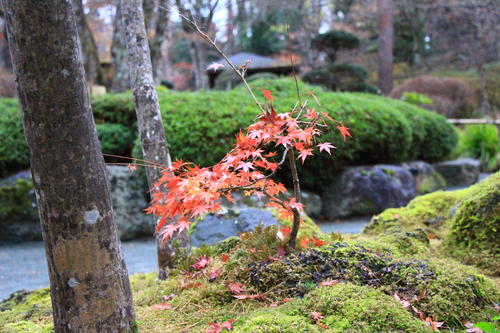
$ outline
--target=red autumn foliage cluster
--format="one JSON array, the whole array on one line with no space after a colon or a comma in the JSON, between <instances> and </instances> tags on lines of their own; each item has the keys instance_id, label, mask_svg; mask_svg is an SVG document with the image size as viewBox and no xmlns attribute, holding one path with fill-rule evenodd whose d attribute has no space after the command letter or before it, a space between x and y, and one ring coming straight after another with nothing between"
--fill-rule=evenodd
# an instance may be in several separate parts
<instances>
[{"instance_id":1,"label":"red autumn foliage cluster","mask_svg":"<svg viewBox=\"0 0 500 333\"><path fill-rule=\"evenodd\" d=\"M240 131L236 138L236 145L217 165L202 168L194 164L181 161L174 162L171 168L162 170L162 176L153 189L151 206L146 210L159 218L156 231L161 233L165 241L176 233L188 228L192 220L211 212L215 213L220 210L220 198L224 197L233 202L231 194L235 190L242 190L249 195L254 194L260 197L268 196L269 200L268 206L278 210L281 218L291 219L294 214L303 210L303 205L294 198L288 199L281 198L286 189L283 184L275 182L272 177L288 157L298 153L297 160L305 161L308 157L313 155L314 149L330 153L334 146L327 142L317 142L322 129L328 128L328 121L335 122L343 137L351 136L347 128L341 122L333 120L327 113L304 107L307 102L289 112L278 114L272 104L273 97L270 91L264 90L265 110L245 132ZM316 100L315 95L309 94Z\"/></svg>"}]
</instances>

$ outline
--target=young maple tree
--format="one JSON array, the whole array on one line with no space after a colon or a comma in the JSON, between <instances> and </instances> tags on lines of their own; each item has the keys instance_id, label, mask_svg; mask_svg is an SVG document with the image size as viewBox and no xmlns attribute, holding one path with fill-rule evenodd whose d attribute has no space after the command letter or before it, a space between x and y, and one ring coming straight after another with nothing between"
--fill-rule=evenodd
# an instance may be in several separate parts
<instances>
[{"instance_id":1,"label":"young maple tree","mask_svg":"<svg viewBox=\"0 0 500 333\"><path fill-rule=\"evenodd\" d=\"M162 175L153 188L151 205L146 211L157 216L158 220L155 233L160 233L165 241L175 234L187 229L193 220L199 218L208 213L216 213L221 209L219 200L223 197L233 203L232 191L241 190L247 195L255 195L259 198L265 197L269 199L267 206L278 210L280 218L293 221L292 227L289 233L288 248L295 248L296 240L300 225L303 206L300 200L300 183L295 161L300 159L302 163L317 149L321 152L326 151L329 155L335 147L329 142L317 142L322 129L328 129L328 121L334 122L345 141L347 136L351 137L349 130L341 121L334 120L325 112L319 112L306 106L311 97L321 106L315 95L310 91L304 103L301 102L296 78L296 84L298 101L291 111L278 114L273 106L272 91L262 89L265 102L264 106L258 101L244 76L251 59L237 69L212 39L199 28L196 22L179 13L184 20L191 24L198 34L216 49L223 57L235 73L240 77L261 113L254 123L236 136L236 146L215 166L201 168L193 163L176 160L171 167L162 170ZM272 178L288 158L294 186L293 197L286 198L287 190L283 184L275 182ZM207 70L217 70L222 64L215 63L208 66Z\"/></svg>"},{"instance_id":2,"label":"young maple tree","mask_svg":"<svg viewBox=\"0 0 500 333\"><path fill-rule=\"evenodd\" d=\"M187 229L192 221L208 213L214 213L220 210L220 198L225 197L228 201L233 202L232 191L241 190L247 195L255 194L259 198L265 197L269 198L268 206L278 210L280 218L293 221L288 246L294 249L300 224L300 216L303 206L300 202L300 190L296 164L296 160L301 160L302 164L317 149L331 154L334 147L330 142L317 142L322 128L328 128L327 120L336 122L326 113L302 106L287 112L278 114L273 106L273 97L270 91L264 89L265 110L253 124L236 136L236 146L215 166L201 168L195 164L178 160L173 163L172 167L162 170L162 176L153 189L151 205L146 211L159 217L156 232L160 232L166 241L176 233ZM272 178L288 158L294 185L294 197L286 198L286 187L281 183L275 182ZM350 136L349 129L338 120L338 129L344 138Z\"/></svg>"}]
</instances>

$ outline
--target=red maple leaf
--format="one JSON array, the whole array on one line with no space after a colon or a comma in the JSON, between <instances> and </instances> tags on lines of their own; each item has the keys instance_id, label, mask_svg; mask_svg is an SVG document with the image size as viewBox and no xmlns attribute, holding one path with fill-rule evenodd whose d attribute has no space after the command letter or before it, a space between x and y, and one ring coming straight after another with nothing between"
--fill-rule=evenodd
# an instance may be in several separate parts
<instances>
[{"instance_id":1,"label":"red maple leaf","mask_svg":"<svg viewBox=\"0 0 500 333\"><path fill-rule=\"evenodd\" d=\"M330 149L335 148L337 148L336 147L332 145L328 142L324 142L319 144L318 143L319 150L320 152L324 150L329 154L331 155Z\"/></svg>"},{"instance_id":2,"label":"red maple leaf","mask_svg":"<svg viewBox=\"0 0 500 333\"><path fill-rule=\"evenodd\" d=\"M200 270L206 267L210 261L210 258L206 256L201 256L192 266L193 268L197 270Z\"/></svg>"},{"instance_id":3,"label":"red maple leaf","mask_svg":"<svg viewBox=\"0 0 500 333\"><path fill-rule=\"evenodd\" d=\"M232 290L230 291L236 294L241 294L243 291L243 284L233 283L229 285L229 289Z\"/></svg>"},{"instance_id":4,"label":"red maple leaf","mask_svg":"<svg viewBox=\"0 0 500 333\"><path fill-rule=\"evenodd\" d=\"M339 281L337 280L328 279L319 283L320 286L326 286L328 287L333 286L339 283Z\"/></svg>"},{"instance_id":5,"label":"red maple leaf","mask_svg":"<svg viewBox=\"0 0 500 333\"><path fill-rule=\"evenodd\" d=\"M271 91L264 89L260 89L263 93L265 99L270 100L268 101L272 103L273 99L273 97Z\"/></svg>"},{"instance_id":6,"label":"red maple leaf","mask_svg":"<svg viewBox=\"0 0 500 333\"><path fill-rule=\"evenodd\" d=\"M344 141L346 140L346 136L352 137L349 131L349 128L345 126L342 122L339 122L341 126L337 126L337 128L340 132L344 139Z\"/></svg>"},{"instance_id":7,"label":"red maple leaf","mask_svg":"<svg viewBox=\"0 0 500 333\"><path fill-rule=\"evenodd\" d=\"M166 310L171 309L171 304L166 302L164 302L162 303L156 304L151 306L150 309L155 310Z\"/></svg>"},{"instance_id":8,"label":"red maple leaf","mask_svg":"<svg viewBox=\"0 0 500 333\"><path fill-rule=\"evenodd\" d=\"M325 317L319 312L313 311L311 312L310 313L310 314L314 321L316 322Z\"/></svg>"},{"instance_id":9,"label":"red maple leaf","mask_svg":"<svg viewBox=\"0 0 500 333\"><path fill-rule=\"evenodd\" d=\"M229 255L223 253L223 254L220 255L220 258L223 263L227 262L229 259Z\"/></svg>"},{"instance_id":10,"label":"red maple leaf","mask_svg":"<svg viewBox=\"0 0 500 333\"><path fill-rule=\"evenodd\" d=\"M312 149L303 149L302 151L301 149L299 156L298 155L297 159L302 159L302 165L307 157L308 156L313 156Z\"/></svg>"}]
</instances>

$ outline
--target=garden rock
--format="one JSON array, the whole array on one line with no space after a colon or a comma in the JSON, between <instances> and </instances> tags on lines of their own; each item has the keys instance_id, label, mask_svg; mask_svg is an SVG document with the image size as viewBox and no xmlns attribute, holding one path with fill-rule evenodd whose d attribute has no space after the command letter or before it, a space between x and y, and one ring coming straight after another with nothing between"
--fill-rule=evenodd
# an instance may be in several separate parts
<instances>
[{"instance_id":1,"label":"garden rock","mask_svg":"<svg viewBox=\"0 0 500 333\"><path fill-rule=\"evenodd\" d=\"M455 160L447 161L435 164L434 166L437 171L445 178L448 185L452 187L457 186L468 186L477 182L479 177L480 171L480 162L477 160L469 158L463 158Z\"/></svg>"},{"instance_id":2,"label":"garden rock","mask_svg":"<svg viewBox=\"0 0 500 333\"><path fill-rule=\"evenodd\" d=\"M323 195L323 215L331 219L343 217L375 214L380 212L387 208L400 207L405 205L416 195L414 179L410 171L404 167L391 165L376 165L374 166L351 167L346 169L328 186L326 186Z\"/></svg>"},{"instance_id":3,"label":"garden rock","mask_svg":"<svg viewBox=\"0 0 500 333\"><path fill-rule=\"evenodd\" d=\"M249 231L254 229L261 223L264 227L276 224L277 222L276 218L269 212L264 210L252 208L245 208L237 212L230 210L223 214L210 214L197 223L193 230L191 237L192 245L198 247L203 244L210 245L215 244L229 237L238 235L238 233Z\"/></svg>"},{"instance_id":4,"label":"garden rock","mask_svg":"<svg viewBox=\"0 0 500 333\"><path fill-rule=\"evenodd\" d=\"M12 242L33 241L42 239L41 229L36 204L35 194L29 170L24 170L0 181L0 226L0 242ZM115 220L118 226L119 233L121 240L128 240L144 236L150 237L154 230L154 218L143 213L148 204L145 195L148 189L138 173L133 173L125 166L107 166L108 176L111 186L111 195Z\"/></svg>"},{"instance_id":5,"label":"garden rock","mask_svg":"<svg viewBox=\"0 0 500 333\"><path fill-rule=\"evenodd\" d=\"M411 162L405 163L402 166L411 172L415 183L416 193L418 195L426 194L442 189L446 188L446 181L442 175L437 172L433 166L425 162L421 161L415 161Z\"/></svg>"},{"instance_id":6,"label":"garden rock","mask_svg":"<svg viewBox=\"0 0 500 333\"><path fill-rule=\"evenodd\" d=\"M108 176L111 186L111 196L113 205L115 222L118 224L119 233L122 240L128 240L144 236L152 236L154 229L154 220L153 216L144 214L144 210L148 205L145 195L147 191L145 183L141 178L140 174L136 172L132 173L126 166L107 166Z\"/></svg>"},{"instance_id":7,"label":"garden rock","mask_svg":"<svg viewBox=\"0 0 500 333\"><path fill-rule=\"evenodd\" d=\"M268 199L265 197L260 199L255 195L246 196L243 192L239 191L235 191L231 194L235 202L230 202L224 198L222 200L222 207L227 210L240 211L238 210L249 208L264 208L268 202ZM318 217L321 215L322 203L321 197L317 194L312 192L301 190L301 201L304 205L304 210L307 215L313 217ZM289 193L290 197L292 197L294 193Z\"/></svg>"}]
</instances>

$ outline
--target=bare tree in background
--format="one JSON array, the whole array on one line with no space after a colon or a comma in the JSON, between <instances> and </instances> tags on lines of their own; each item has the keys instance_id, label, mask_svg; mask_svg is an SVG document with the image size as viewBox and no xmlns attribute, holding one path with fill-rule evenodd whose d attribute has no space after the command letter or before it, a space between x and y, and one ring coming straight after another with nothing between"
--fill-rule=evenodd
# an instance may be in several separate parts
<instances>
[{"instance_id":1,"label":"bare tree in background","mask_svg":"<svg viewBox=\"0 0 500 333\"><path fill-rule=\"evenodd\" d=\"M379 37L378 58L379 65L378 78L378 86L382 93L385 95L389 94L392 89L393 81L392 75L393 67L393 47L394 33L393 28L392 5L391 0L377 0L378 12Z\"/></svg>"},{"instance_id":2,"label":"bare tree in background","mask_svg":"<svg viewBox=\"0 0 500 333\"><path fill-rule=\"evenodd\" d=\"M128 58L125 37L125 28L122 17L122 9L121 0L116 0L116 10L113 25L113 37L111 50L113 77L111 89L115 92L123 92L130 89L130 78L127 57Z\"/></svg>"},{"instance_id":3,"label":"bare tree in background","mask_svg":"<svg viewBox=\"0 0 500 333\"><path fill-rule=\"evenodd\" d=\"M183 20L183 30L188 36L190 43L190 52L193 65L193 73L195 81L195 85L196 89L208 89L209 85L208 78L206 74L207 64L207 58L208 46L201 36L194 32L188 23ZM220 0L176 0L176 5L180 13L191 20L195 21L202 31L207 34L210 34L212 26L213 18L214 14Z\"/></svg>"},{"instance_id":4,"label":"bare tree in background","mask_svg":"<svg viewBox=\"0 0 500 333\"><path fill-rule=\"evenodd\" d=\"M37 202L48 263L55 332L129 332L134 330L135 318L129 281L114 219L105 167L95 127L85 79L75 20L71 3L66 0L2 0L4 9L19 98L23 116L25 136L30 152L31 173L36 191Z\"/></svg>"},{"instance_id":5,"label":"bare tree in background","mask_svg":"<svg viewBox=\"0 0 500 333\"><path fill-rule=\"evenodd\" d=\"M154 82L151 61L142 8L140 0L121 0L124 24L126 28L126 41L128 52L128 62L130 69L131 83L133 91L143 154L143 158L147 161L170 167L171 162L165 133L160 112L160 108ZM174 239L168 242L163 242L158 234L157 247L159 274L159 279L164 279L168 276L169 268L174 267L176 254L179 246L189 251L189 236L186 230L176 235ZM150 167L146 169L149 187L152 189L161 176L161 168Z\"/></svg>"},{"instance_id":6,"label":"bare tree in background","mask_svg":"<svg viewBox=\"0 0 500 333\"><path fill-rule=\"evenodd\" d=\"M86 80L94 84L100 84L102 81L102 74L97 46L91 30L86 19L84 7L82 0L71 0L76 19L77 26L81 47L84 66L85 70Z\"/></svg>"}]
</instances>

